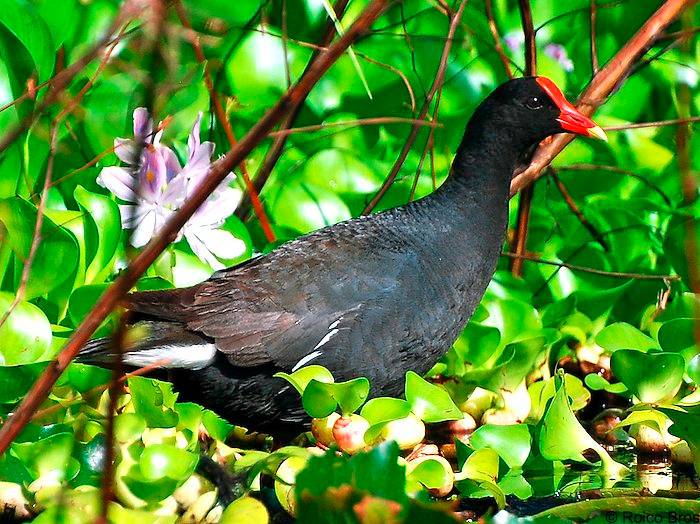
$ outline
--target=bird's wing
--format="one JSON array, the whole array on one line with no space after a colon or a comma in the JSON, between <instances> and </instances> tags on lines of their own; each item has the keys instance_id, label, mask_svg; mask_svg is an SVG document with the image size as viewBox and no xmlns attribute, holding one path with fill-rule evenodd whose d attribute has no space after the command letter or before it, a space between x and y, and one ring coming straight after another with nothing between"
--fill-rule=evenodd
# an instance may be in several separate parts
<instances>
[{"instance_id":1,"label":"bird's wing","mask_svg":"<svg viewBox=\"0 0 700 524\"><path fill-rule=\"evenodd\" d=\"M270 254L215 274L211 279L187 289L132 294L131 309L149 316L183 323L191 331L202 334L213 341L220 352L224 353L233 365L247 367L269 364L288 370L307 355L333 330L349 327L357 316L364 313L359 306L376 308L386 294L391 294L400 285L398 281L406 268L392 268L368 262L366 257L338 256L338 249L352 238L309 238L284 245ZM340 320L344 326L332 326Z\"/></svg>"}]
</instances>

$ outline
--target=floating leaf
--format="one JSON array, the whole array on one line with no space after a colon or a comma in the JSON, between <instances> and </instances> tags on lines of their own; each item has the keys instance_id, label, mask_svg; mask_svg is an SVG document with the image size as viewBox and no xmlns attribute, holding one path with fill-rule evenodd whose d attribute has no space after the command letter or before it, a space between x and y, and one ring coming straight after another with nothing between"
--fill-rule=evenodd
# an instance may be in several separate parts
<instances>
[{"instance_id":1,"label":"floating leaf","mask_svg":"<svg viewBox=\"0 0 700 524\"><path fill-rule=\"evenodd\" d=\"M634 350L618 350L611 356L611 370L629 390L633 394L643 402L656 402L673 396L679 389L683 379L683 373L685 369L685 361L681 355L674 353L645 353Z\"/></svg>"},{"instance_id":2,"label":"floating leaf","mask_svg":"<svg viewBox=\"0 0 700 524\"><path fill-rule=\"evenodd\" d=\"M312 379L303 391L302 401L304 408L311 417L319 418L328 417L338 406L344 415L349 415L359 408L365 401L369 393L370 384L366 378L362 377L348 381L337 383L327 383Z\"/></svg>"},{"instance_id":3,"label":"floating leaf","mask_svg":"<svg viewBox=\"0 0 700 524\"><path fill-rule=\"evenodd\" d=\"M457 420L463 417L462 413L454 403L445 389L439 386L426 381L413 371L406 372L405 395L406 399L410 405L413 412L424 421L430 423L439 422L449 420Z\"/></svg>"},{"instance_id":4,"label":"floating leaf","mask_svg":"<svg viewBox=\"0 0 700 524\"><path fill-rule=\"evenodd\" d=\"M3 322L0 326L0 365L16 365L36 362L40 357L46 353L50 346L52 338L51 326L43 311L30 302L20 301L15 304L15 297L10 293L0 291L0 318ZM9 315L4 317L9 311Z\"/></svg>"},{"instance_id":5,"label":"floating leaf","mask_svg":"<svg viewBox=\"0 0 700 524\"><path fill-rule=\"evenodd\" d=\"M528 426L524 424L504 425L485 424L477 429L470 437L469 442L472 447L476 450L488 448L497 452L498 454L510 468L519 468L523 466L530 453L532 439Z\"/></svg>"},{"instance_id":6,"label":"floating leaf","mask_svg":"<svg viewBox=\"0 0 700 524\"><path fill-rule=\"evenodd\" d=\"M224 511L219 521L220 524L236 524L240 523L259 524L267 524L269 521L269 515L264 504L253 497L247 496L243 496L230 504Z\"/></svg>"},{"instance_id":7,"label":"floating leaf","mask_svg":"<svg viewBox=\"0 0 700 524\"><path fill-rule=\"evenodd\" d=\"M619 322L607 326L596 335L596 343L610 353L619 349L634 349L642 351L646 351L649 349L659 349L658 343L653 339L627 323Z\"/></svg>"},{"instance_id":8,"label":"floating leaf","mask_svg":"<svg viewBox=\"0 0 700 524\"><path fill-rule=\"evenodd\" d=\"M287 380L297 391L301 395L303 395L305 389L311 380L316 380L320 382L330 383L334 381L332 374L325 367L317 365L311 365L309 366L305 366L290 374L282 372L275 373L273 376L277 378L281 378Z\"/></svg>"}]
</instances>

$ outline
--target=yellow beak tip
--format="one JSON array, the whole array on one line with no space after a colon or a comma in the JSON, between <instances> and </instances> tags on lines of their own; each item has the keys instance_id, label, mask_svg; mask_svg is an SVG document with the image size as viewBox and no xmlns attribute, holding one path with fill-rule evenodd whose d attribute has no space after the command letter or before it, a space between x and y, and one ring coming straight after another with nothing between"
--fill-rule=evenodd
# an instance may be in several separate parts
<instances>
[{"instance_id":1,"label":"yellow beak tip","mask_svg":"<svg viewBox=\"0 0 700 524\"><path fill-rule=\"evenodd\" d=\"M587 130L590 137L594 137L604 141L607 142L608 140L607 136L605 132L601 127L597 126L590 128Z\"/></svg>"}]
</instances>

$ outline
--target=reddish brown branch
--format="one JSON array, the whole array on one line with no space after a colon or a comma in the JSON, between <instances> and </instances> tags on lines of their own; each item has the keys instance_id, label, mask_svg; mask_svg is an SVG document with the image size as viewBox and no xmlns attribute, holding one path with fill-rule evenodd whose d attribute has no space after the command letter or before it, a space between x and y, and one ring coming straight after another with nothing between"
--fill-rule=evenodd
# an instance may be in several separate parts
<instances>
[{"instance_id":1,"label":"reddish brown branch","mask_svg":"<svg viewBox=\"0 0 700 524\"><path fill-rule=\"evenodd\" d=\"M263 188L284 150L288 135L281 134L276 136L262 164L258 170L253 183L254 189L258 194ZM324 34L317 48L316 47L303 74L307 72L317 58L332 41L336 33L334 22L329 17ZM280 125L280 131L287 130L293 126L306 99L305 95L290 108L288 113ZM254 193L249 190L244 196L236 211L236 215L242 219L247 215L254 200ZM334 10L338 19L342 18L349 0L336 0Z\"/></svg>"},{"instance_id":2,"label":"reddish brown branch","mask_svg":"<svg viewBox=\"0 0 700 524\"><path fill-rule=\"evenodd\" d=\"M216 117L226 134L230 147L234 147L237 142L235 135L214 85L207 61L198 36L193 29L181 0L175 0L174 6L180 21L190 35L189 39L195 52L196 57L199 63L204 65L204 79ZM259 197L258 192L251 180L245 162L243 161L238 165L243 178L246 190L250 197L255 214L259 221L262 229L268 242L274 242L276 238Z\"/></svg>"},{"instance_id":3,"label":"reddish brown branch","mask_svg":"<svg viewBox=\"0 0 700 524\"><path fill-rule=\"evenodd\" d=\"M467 0L462 0L457 11L451 16L447 37L444 46L434 82L425 97L425 100L417 119L424 120L428 112L434 97L443 84L450 52L452 46L453 38L467 2ZM421 125L414 124L394 165L378 191L373 197L361 214L366 215L372 211L393 183L405 161L412 146L416 139Z\"/></svg>"},{"instance_id":4,"label":"reddish brown branch","mask_svg":"<svg viewBox=\"0 0 700 524\"><path fill-rule=\"evenodd\" d=\"M590 0L589 14L590 34L589 38L590 40L590 52L592 72L593 75L597 74L599 70L599 62L598 62L596 29L597 9L596 0Z\"/></svg>"},{"instance_id":5,"label":"reddish brown branch","mask_svg":"<svg viewBox=\"0 0 700 524\"><path fill-rule=\"evenodd\" d=\"M530 186L522 192L519 200L516 226L513 241L513 247L516 254L523 255L526 253L526 248L532 202L534 194L534 186ZM533 24L531 8L529 0L519 0L520 13L525 45L525 75L531 76L536 74L536 36ZM518 277L522 275L523 258L520 256L511 259L511 271L514 276Z\"/></svg>"},{"instance_id":6,"label":"reddish brown branch","mask_svg":"<svg viewBox=\"0 0 700 524\"><path fill-rule=\"evenodd\" d=\"M634 64L644 52L666 28L671 23L685 10L693 6L698 0L667 0L643 25L637 32L593 78L578 100L577 107L582 113L589 116L597 109L624 78ZM538 148L528 168L514 177L511 186L511 196L533 182L542 175L543 170L566 145L573 139L573 135L563 134L557 136L549 143Z\"/></svg>"},{"instance_id":7,"label":"reddish brown branch","mask_svg":"<svg viewBox=\"0 0 700 524\"><path fill-rule=\"evenodd\" d=\"M341 38L326 51L320 54L303 77L281 97L278 101L225 156L214 164L201 184L180 209L171 216L157 236L152 239L143 250L102 295L90 313L75 331L55 360L50 363L12 415L6 421L0 429L0 454L4 453L14 439L31 419L32 415L47 397L56 381L107 316L136 283L138 279L176 237L178 232L192 215L226 177L230 171L244 159L268 134L276 123L296 104L305 97L320 78L335 62L359 35L365 33L386 7L388 0L373 0Z\"/></svg>"}]
</instances>

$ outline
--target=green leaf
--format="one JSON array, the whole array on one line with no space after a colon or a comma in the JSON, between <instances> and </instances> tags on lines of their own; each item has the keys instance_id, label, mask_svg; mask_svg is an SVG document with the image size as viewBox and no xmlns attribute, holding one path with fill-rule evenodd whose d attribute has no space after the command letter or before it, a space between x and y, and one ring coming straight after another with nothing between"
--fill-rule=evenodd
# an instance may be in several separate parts
<instances>
[{"instance_id":1,"label":"green leaf","mask_svg":"<svg viewBox=\"0 0 700 524\"><path fill-rule=\"evenodd\" d=\"M204 409L202 415L202 423L209 434L216 440L225 441L233 430L234 426L210 410Z\"/></svg>"},{"instance_id":2,"label":"green leaf","mask_svg":"<svg viewBox=\"0 0 700 524\"><path fill-rule=\"evenodd\" d=\"M406 372L405 395L406 399L410 405L413 412L424 421L430 423L439 422L449 420L458 420L463 417L462 413L450 397L446 390L439 386L426 381L413 371Z\"/></svg>"},{"instance_id":3,"label":"green leaf","mask_svg":"<svg viewBox=\"0 0 700 524\"><path fill-rule=\"evenodd\" d=\"M306 512L311 510L304 501L305 497L322 495L327 489L347 485L367 492L375 496L403 503L407 498L405 490L405 466L398 464L399 449L395 442L386 442L367 452L361 452L348 459L337 456L332 450L321 457L310 457L306 467L296 476L296 492L298 513L297 518L302 522L312 522L313 520L305 519ZM382 472L381 476L376 472Z\"/></svg>"},{"instance_id":4,"label":"green leaf","mask_svg":"<svg viewBox=\"0 0 700 524\"><path fill-rule=\"evenodd\" d=\"M611 356L611 372L627 387L629 391L643 402L657 402L672 397L677 392L681 385L685 368L685 361L681 355L674 353L645 353L634 350L618 350Z\"/></svg>"},{"instance_id":5,"label":"green leaf","mask_svg":"<svg viewBox=\"0 0 700 524\"><path fill-rule=\"evenodd\" d=\"M627 323L619 322L610 325L601 330L596 337L596 343L607 351L611 353L619 349L634 349L642 351L646 351L649 349L659 349L658 343L653 339Z\"/></svg>"},{"instance_id":6,"label":"green leaf","mask_svg":"<svg viewBox=\"0 0 700 524\"><path fill-rule=\"evenodd\" d=\"M502 489L498 486L497 482L499 467L499 457L495 450L488 448L484 448L475 451L467 458L460 472L455 475L458 489L466 496L474 498L493 497L500 509L505 506L505 495Z\"/></svg>"},{"instance_id":7,"label":"green leaf","mask_svg":"<svg viewBox=\"0 0 700 524\"><path fill-rule=\"evenodd\" d=\"M530 454L532 439L528 426L524 424L502 425L485 424L477 429L470 437L469 442L472 447L476 450L489 448L497 452L498 454L510 468L521 468Z\"/></svg>"},{"instance_id":8,"label":"green leaf","mask_svg":"<svg viewBox=\"0 0 700 524\"><path fill-rule=\"evenodd\" d=\"M79 465L77 461L71 457L73 450L73 434L62 432L41 439L35 442L13 443L12 448L13 452L23 463L36 479L43 477L58 480L70 480L78 473Z\"/></svg>"},{"instance_id":9,"label":"green leaf","mask_svg":"<svg viewBox=\"0 0 700 524\"><path fill-rule=\"evenodd\" d=\"M686 441L692 452L696 473L700 472L700 433L698 429L700 426L700 406L692 406L676 409L661 408L660 411L664 413L672 421L672 425L668 429L669 433Z\"/></svg>"},{"instance_id":10,"label":"green leaf","mask_svg":"<svg viewBox=\"0 0 700 524\"><path fill-rule=\"evenodd\" d=\"M312 379L305 388L302 397L302 401L304 408L311 417L320 418L328 416L338 407L344 415L349 415L359 408L365 401L369 393L370 384L366 378L360 377L349 381L337 383L327 383Z\"/></svg>"},{"instance_id":11,"label":"green leaf","mask_svg":"<svg viewBox=\"0 0 700 524\"><path fill-rule=\"evenodd\" d=\"M48 217L44 217L41 230L41 241L37 249L30 269L25 298L30 299L44 295L57 287L73 275L78 263L79 251L76 239L70 232L51 221ZM7 231L6 239L15 254L19 267L29 254L32 238L37 216L37 210L32 204L18 197L0 200L0 220L4 225Z\"/></svg>"},{"instance_id":12,"label":"green leaf","mask_svg":"<svg viewBox=\"0 0 700 524\"><path fill-rule=\"evenodd\" d=\"M320 382L330 383L334 381L332 374L325 367L317 365L311 365L309 366L305 366L290 374L282 372L275 373L273 376L277 378L281 378L289 382L297 391L301 395L303 395L304 391L311 380L316 380Z\"/></svg>"},{"instance_id":13,"label":"green leaf","mask_svg":"<svg viewBox=\"0 0 700 524\"><path fill-rule=\"evenodd\" d=\"M54 59L54 47L50 33L46 24L38 15L34 6L23 0L0 0L0 23L21 42L33 59L38 75L38 82L46 80L53 73ZM15 93L17 97L21 93Z\"/></svg>"},{"instance_id":14,"label":"green leaf","mask_svg":"<svg viewBox=\"0 0 700 524\"><path fill-rule=\"evenodd\" d=\"M14 366L0 366L0 404L17 402L23 398L41 372L45 369L46 363L40 363L38 364L33 364Z\"/></svg>"},{"instance_id":15,"label":"green leaf","mask_svg":"<svg viewBox=\"0 0 700 524\"><path fill-rule=\"evenodd\" d=\"M108 197L88 191L81 186L77 186L74 192L74 197L84 212L83 220L85 235L86 257L87 268L85 278L87 283L104 281L111 271L111 263L119 246L122 229L119 209L115 202Z\"/></svg>"},{"instance_id":16,"label":"green leaf","mask_svg":"<svg viewBox=\"0 0 700 524\"><path fill-rule=\"evenodd\" d=\"M590 373L585 376L584 381L587 387L595 391L606 391L615 394L623 394L628 391L627 387L621 382L611 384L601 375L594 373Z\"/></svg>"},{"instance_id":17,"label":"green leaf","mask_svg":"<svg viewBox=\"0 0 700 524\"><path fill-rule=\"evenodd\" d=\"M362 408L360 415L368 421L370 425L364 436L367 442L372 442L381 431L384 426L389 422L407 417L411 412L411 406L406 400L386 397L377 397L369 400Z\"/></svg>"},{"instance_id":18,"label":"green leaf","mask_svg":"<svg viewBox=\"0 0 700 524\"><path fill-rule=\"evenodd\" d=\"M605 472L612 477L617 477L625 473L628 469L613 460L605 450L585 430L576 418L570 406L563 371L554 376L556 392L544 415L540 425L539 446L541 455L548 460L572 460L582 462L587 462L581 453L588 449L594 449L601 459Z\"/></svg>"},{"instance_id":19,"label":"green leaf","mask_svg":"<svg viewBox=\"0 0 700 524\"><path fill-rule=\"evenodd\" d=\"M43 311L31 303L22 301L18 302L7 317L5 316L14 302L15 298L12 294L5 292L0 292L0 319L5 320L0 327L0 365L6 366L31 363L35 362L46 353L50 346L52 338L51 326Z\"/></svg>"},{"instance_id":20,"label":"green leaf","mask_svg":"<svg viewBox=\"0 0 700 524\"><path fill-rule=\"evenodd\" d=\"M172 445L160 444L151 444L145 448L140 457L139 463L141 471L146 479L155 480L165 477L180 481L184 481L191 476L198 462L198 455Z\"/></svg>"},{"instance_id":21,"label":"green leaf","mask_svg":"<svg viewBox=\"0 0 700 524\"><path fill-rule=\"evenodd\" d=\"M696 345L696 341L694 333L696 319L690 318L676 318L664 323L660 328L658 334L659 342L664 351L681 352Z\"/></svg>"},{"instance_id":22,"label":"green leaf","mask_svg":"<svg viewBox=\"0 0 700 524\"><path fill-rule=\"evenodd\" d=\"M178 414L173 410L176 397L172 389L172 384L160 381L142 377L131 377L128 381L129 390L134 407L136 413L142 415L147 422L149 427L154 428L165 428L175 426L178 420Z\"/></svg>"},{"instance_id":23,"label":"green leaf","mask_svg":"<svg viewBox=\"0 0 700 524\"><path fill-rule=\"evenodd\" d=\"M236 524L240 523L259 524L267 524L269 521L269 516L266 508L264 504L253 497L247 496L243 496L230 504L224 511L219 521L220 524Z\"/></svg>"},{"instance_id":24,"label":"green leaf","mask_svg":"<svg viewBox=\"0 0 700 524\"><path fill-rule=\"evenodd\" d=\"M407 474L407 480L418 482L429 489L436 489L444 486L453 481L454 475L451 468L448 469L449 465L440 456L434 459L428 458L421 461L418 465L411 469L411 464L409 463L409 471Z\"/></svg>"}]
</instances>

